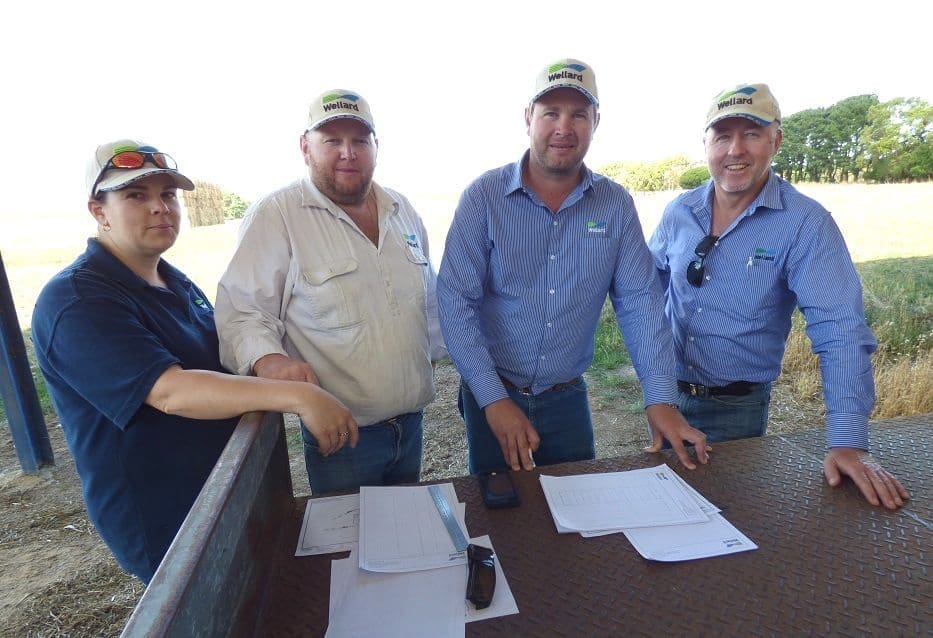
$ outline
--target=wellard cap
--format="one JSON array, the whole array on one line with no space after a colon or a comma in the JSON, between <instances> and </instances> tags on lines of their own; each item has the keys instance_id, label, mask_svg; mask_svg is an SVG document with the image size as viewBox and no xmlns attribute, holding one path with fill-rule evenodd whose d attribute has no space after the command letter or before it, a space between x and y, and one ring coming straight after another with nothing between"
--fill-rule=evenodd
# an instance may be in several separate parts
<instances>
[{"instance_id":1,"label":"wellard cap","mask_svg":"<svg viewBox=\"0 0 933 638\"><path fill-rule=\"evenodd\" d=\"M195 189L193 182L178 171L175 161L169 156L161 152L154 146L130 139L123 139L99 145L87 166L86 177L86 185L89 196L93 197L100 192L117 190L143 178L157 174L168 174L173 177L176 187L190 191ZM128 155L120 157L124 152Z\"/></svg>"},{"instance_id":2,"label":"wellard cap","mask_svg":"<svg viewBox=\"0 0 933 638\"><path fill-rule=\"evenodd\" d=\"M720 120L732 117L741 117L749 119L762 126L767 126L776 121L780 123L781 117L779 105L766 84L740 84L719 94L714 100L707 114L705 130Z\"/></svg>"},{"instance_id":3,"label":"wellard cap","mask_svg":"<svg viewBox=\"0 0 933 638\"><path fill-rule=\"evenodd\" d=\"M592 104L598 107L599 103L594 71L591 67L576 59L565 58L548 65L540 72L536 79L535 92L529 103L531 104L538 100L543 94L558 88L573 88L584 94Z\"/></svg>"},{"instance_id":4,"label":"wellard cap","mask_svg":"<svg viewBox=\"0 0 933 638\"><path fill-rule=\"evenodd\" d=\"M375 136L375 129L372 115L368 104L365 99L355 92L342 89L334 89L325 92L314 99L311 104L305 132L316 129L326 123L339 118L349 118L357 120L367 126Z\"/></svg>"}]
</instances>

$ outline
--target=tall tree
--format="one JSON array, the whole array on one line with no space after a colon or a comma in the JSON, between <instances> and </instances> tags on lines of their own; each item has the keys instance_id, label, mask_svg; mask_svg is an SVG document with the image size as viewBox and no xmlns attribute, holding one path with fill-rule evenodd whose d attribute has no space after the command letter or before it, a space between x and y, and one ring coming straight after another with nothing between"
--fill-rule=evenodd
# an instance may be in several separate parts
<instances>
[{"instance_id":1,"label":"tall tree","mask_svg":"<svg viewBox=\"0 0 933 638\"><path fill-rule=\"evenodd\" d=\"M861 139L865 147L863 162L866 168L865 175L870 179L886 182L933 178L933 106L919 98L897 98L869 108L869 124L862 130Z\"/></svg>"},{"instance_id":2,"label":"tall tree","mask_svg":"<svg viewBox=\"0 0 933 638\"><path fill-rule=\"evenodd\" d=\"M879 103L878 96L866 94L847 98L830 107L828 113L828 129L832 138L832 151L833 163L839 173L838 177L843 182L848 181L850 175L858 181L860 170L860 159L865 150L861 135L862 129L869 124L869 110Z\"/></svg>"}]
</instances>

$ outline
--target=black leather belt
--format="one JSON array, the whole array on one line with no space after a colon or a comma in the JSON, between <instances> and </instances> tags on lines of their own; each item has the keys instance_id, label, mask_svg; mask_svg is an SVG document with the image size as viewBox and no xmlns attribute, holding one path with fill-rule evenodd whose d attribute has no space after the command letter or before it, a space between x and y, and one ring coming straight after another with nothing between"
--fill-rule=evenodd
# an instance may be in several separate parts
<instances>
[{"instance_id":1,"label":"black leather belt","mask_svg":"<svg viewBox=\"0 0 933 638\"><path fill-rule=\"evenodd\" d=\"M733 382L723 386L715 387L710 387L678 380L677 384L680 391L695 397L724 396L744 396L750 394L758 384L753 382L743 381Z\"/></svg>"},{"instance_id":2,"label":"black leather belt","mask_svg":"<svg viewBox=\"0 0 933 638\"><path fill-rule=\"evenodd\" d=\"M501 380L505 387L516 390L520 393L527 396L532 395L532 387L519 387L508 379L500 375L500 380ZM542 393L559 390L576 385L580 381L580 377L578 377L569 381L558 383L546 389Z\"/></svg>"}]
</instances>

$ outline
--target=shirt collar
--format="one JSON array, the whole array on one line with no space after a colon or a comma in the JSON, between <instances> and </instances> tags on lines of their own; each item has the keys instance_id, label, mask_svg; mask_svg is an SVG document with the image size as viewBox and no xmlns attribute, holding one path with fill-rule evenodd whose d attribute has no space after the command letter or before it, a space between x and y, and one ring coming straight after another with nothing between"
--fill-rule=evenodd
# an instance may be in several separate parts
<instances>
[{"instance_id":1,"label":"shirt collar","mask_svg":"<svg viewBox=\"0 0 933 638\"><path fill-rule=\"evenodd\" d=\"M752 215L761 207L777 210L784 209L780 193L780 186L781 180L771 169L768 179L756 197L747 208L744 215ZM706 211L707 215L711 217L712 205L712 200L714 193L714 183L711 178L704 186L686 194L683 202L695 212Z\"/></svg>"},{"instance_id":2,"label":"shirt collar","mask_svg":"<svg viewBox=\"0 0 933 638\"><path fill-rule=\"evenodd\" d=\"M334 202L320 191L308 176L304 176L299 182L300 186L300 207L305 208L314 208L326 210L335 217L347 217L346 213ZM380 212L388 208L390 215L397 212L397 203L383 188L373 181L371 186L376 199L377 208Z\"/></svg>"},{"instance_id":3,"label":"shirt collar","mask_svg":"<svg viewBox=\"0 0 933 638\"><path fill-rule=\"evenodd\" d=\"M101 273L132 288L145 288L149 286L147 282L133 272L122 262L105 248L97 238L88 238L86 254L88 262L93 264ZM191 285L190 280L180 271L161 258L157 267L159 272L164 278L174 280L180 285L187 288Z\"/></svg>"},{"instance_id":4,"label":"shirt collar","mask_svg":"<svg viewBox=\"0 0 933 638\"><path fill-rule=\"evenodd\" d=\"M505 194L508 195L516 191L524 188L522 177L522 173L523 167L530 157L530 149L526 149L518 161L508 166L506 174L506 187ZM593 173L584 163L581 168L582 180L577 186L575 190L585 191L593 186Z\"/></svg>"}]
</instances>

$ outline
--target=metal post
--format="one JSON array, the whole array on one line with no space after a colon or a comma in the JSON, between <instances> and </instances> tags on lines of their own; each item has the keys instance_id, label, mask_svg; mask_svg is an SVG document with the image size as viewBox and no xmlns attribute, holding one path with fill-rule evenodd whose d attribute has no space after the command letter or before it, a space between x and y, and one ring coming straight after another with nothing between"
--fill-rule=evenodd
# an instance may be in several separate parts
<instances>
[{"instance_id":1,"label":"metal post","mask_svg":"<svg viewBox=\"0 0 933 638\"><path fill-rule=\"evenodd\" d=\"M42 466L55 464L44 417L33 380L22 334L20 329L4 264L0 254L0 360L0 397L3 403L22 470L27 473L36 473Z\"/></svg>"}]
</instances>

